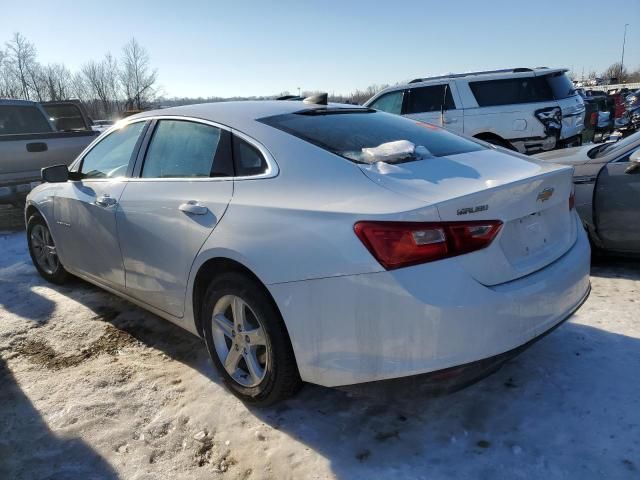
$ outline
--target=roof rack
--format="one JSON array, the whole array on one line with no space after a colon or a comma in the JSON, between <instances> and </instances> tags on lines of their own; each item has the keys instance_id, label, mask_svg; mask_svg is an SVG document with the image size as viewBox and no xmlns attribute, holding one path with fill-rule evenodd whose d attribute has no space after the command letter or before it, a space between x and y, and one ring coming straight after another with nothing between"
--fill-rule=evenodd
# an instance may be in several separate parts
<instances>
[{"instance_id":1,"label":"roof rack","mask_svg":"<svg viewBox=\"0 0 640 480\"><path fill-rule=\"evenodd\" d=\"M500 73L516 73L533 72L535 69L521 67L519 68L507 69L503 69L484 71L469 72L465 73L455 74L450 74L438 76L419 78L414 79L408 82L409 84L422 82L429 80L447 78L458 78L475 75L499 74Z\"/></svg>"}]
</instances>

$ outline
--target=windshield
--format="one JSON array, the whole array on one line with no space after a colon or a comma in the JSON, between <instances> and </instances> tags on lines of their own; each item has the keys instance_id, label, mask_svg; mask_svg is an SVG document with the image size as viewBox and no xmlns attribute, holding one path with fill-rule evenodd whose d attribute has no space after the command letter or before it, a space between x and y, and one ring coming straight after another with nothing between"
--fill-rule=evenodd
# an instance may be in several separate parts
<instances>
[{"instance_id":1,"label":"windshield","mask_svg":"<svg viewBox=\"0 0 640 480\"><path fill-rule=\"evenodd\" d=\"M640 132L637 132L616 142L605 143L589 150L588 155L591 159L599 158L617 152L621 153L628 149L636 146L640 146Z\"/></svg>"},{"instance_id":2,"label":"windshield","mask_svg":"<svg viewBox=\"0 0 640 480\"><path fill-rule=\"evenodd\" d=\"M553 95L556 100L563 99L575 95L576 91L571 80L567 77L565 73L559 72L560 73L551 74L546 76L547 82L551 88Z\"/></svg>"},{"instance_id":3,"label":"windshield","mask_svg":"<svg viewBox=\"0 0 640 480\"><path fill-rule=\"evenodd\" d=\"M261 122L286 132L349 160L358 163L370 164L378 162L397 163L451 155L486 149L480 144L447 131L439 127L408 119L395 115L364 109L333 109L310 110L260 119Z\"/></svg>"}]
</instances>

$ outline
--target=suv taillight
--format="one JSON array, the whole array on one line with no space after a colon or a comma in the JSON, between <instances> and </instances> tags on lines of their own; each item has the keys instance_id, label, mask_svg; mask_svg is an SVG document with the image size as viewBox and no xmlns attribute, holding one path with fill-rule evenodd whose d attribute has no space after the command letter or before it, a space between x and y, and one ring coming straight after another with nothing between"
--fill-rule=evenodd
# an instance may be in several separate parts
<instances>
[{"instance_id":1,"label":"suv taillight","mask_svg":"<svg viewBox=\"0 0 640 480\"><path fill-rule=\"evenodd\" d=\"M575 188L573 185L571 191L569 198L569 210L573 210L575 207Z\"/></svg>"},{"instance_id":2,"label":"suv taillight","mask_svg":"<svg viewBox=\"0 0 640 480\"><path fill-rule=\"evenodd\" d=\"M419 222L403 222L365 221L356 223L354 229L356 234L371 253L385 269L389 270L433 261L460 255L485 248L494 240L501 228L502 222L498 220L488 220L484 221L423 223Z\"/></svg>"}]
</instances>

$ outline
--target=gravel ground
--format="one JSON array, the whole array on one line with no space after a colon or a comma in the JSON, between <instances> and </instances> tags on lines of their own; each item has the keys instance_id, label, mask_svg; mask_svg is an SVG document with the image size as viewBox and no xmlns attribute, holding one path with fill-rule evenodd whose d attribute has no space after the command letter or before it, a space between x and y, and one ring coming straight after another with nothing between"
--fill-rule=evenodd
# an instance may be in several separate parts
<instances>
[{"instance_id":1,"label":"gravel ground","mask_svg":"<svg viewBox=\"0 0 640 480\"><path fill-rule=\"evenodd\" d=\"M127 302L78 280L61 288L43 283L29 261L23 231L5 232L21 226L20 212L0 212L0 272L0 479L296 479L355 478L442 479L465 478L623 479L640 478L640 297L640 263L623 260L602 260L593 266L591 298L571 320L490 377L456 394L434 397L415 384L402 387L379 385L372 391L347 392L307 385L295 399L269 409L248 408L225 391L199 339Z\"/></svg>"}]
</instances>

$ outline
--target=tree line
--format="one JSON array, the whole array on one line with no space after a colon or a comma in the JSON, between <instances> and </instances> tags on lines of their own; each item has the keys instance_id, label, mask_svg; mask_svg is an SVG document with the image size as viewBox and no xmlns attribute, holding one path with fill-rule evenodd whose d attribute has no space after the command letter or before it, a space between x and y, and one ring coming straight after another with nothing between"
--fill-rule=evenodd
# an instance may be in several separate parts
<instances>
[{"instance_id":1,"label":"tree line","mask_svg":"<svg viewBox=\"0 0 640 480\"><path fill-rule=\"evenodd\" d=\"M7 98L40 101L53 101L73 99L80 99L85 105L92 118L107 118L114 117L126 110L141 110L148 107L155 99L158 93L157 78L157 70L151 67L149 53L133 38L123 46L119 58L108 52L101 60L91 60L82 65L78 71L72 72L63 64L55 63L43 64L38 61L36 48L22 33L14 33L10 40L5 42L4 47L0 46L0 98Z\"/></svg>"},{"instance_id":2,"label":"tree line","mask_svg":"<svg viewBox=\"0 0 640 480\"><path fill-rule=\"evenodd\" d=\"M93 118L113 118L128 110L141 110L152 107L235 100L262 100L290 94L286 91L274 96L242 96L227 98L213 96L205 98L167 98L160 96L157 70L152 67L148 51L133 38L123 46L118 57L107 52L102 59L85 62L76 72L70 71L64 64L56 63L43 64L38 60L36 46L20 33L14 33L10 39L0 46L0 98L9 98L41 101L52 101L78 99L82 101ZM600 74L594 71L588 73L587 78L600 78L608 82L640 82L640 67L632 72L618 62L613 64ZM371 85L364 89L357 89L347 94L330 93L329 100L335 102L361 104L388 85ZM306 97L320 92L302 91L301 96ZM578 75L572 72L573 79L578 80Z\"/></svg>"}]
</instances>

